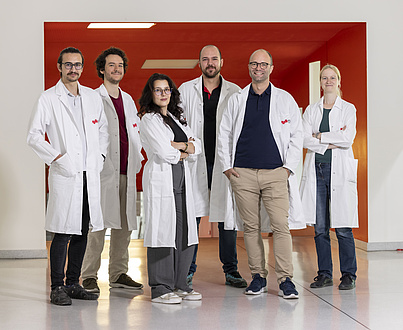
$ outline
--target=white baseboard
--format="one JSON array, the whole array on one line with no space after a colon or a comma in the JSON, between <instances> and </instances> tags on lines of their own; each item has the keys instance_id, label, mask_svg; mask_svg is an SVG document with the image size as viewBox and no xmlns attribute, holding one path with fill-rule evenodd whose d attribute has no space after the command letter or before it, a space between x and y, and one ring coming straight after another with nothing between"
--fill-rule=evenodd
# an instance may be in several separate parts
<instances>
[{"instance_id":1,"label":"white baseboard","mask_svg":"<svg viewBox=\"0 0 403 330\"><path fill-rule=\"evenodd\" d=\"M46 259L47 257L47 251L48 250L45 249L41 250L0 250L0 259Z\"/></svg>"},{"instance_id":2,"label":"white baseboard","mask_svg":"<svg viewBox=\"0 0 403 330\"><path fill-rule=\"evenodd\" d=\"M356 248L369 252L380 251L394 251L403 249L403 242L377 242L369 243L359 240L355 239L355 242ZM330 236L332 240L333 241L337 242L337 238L335 233L334 231L330 231Z\"/></svg>"}]
</instances>

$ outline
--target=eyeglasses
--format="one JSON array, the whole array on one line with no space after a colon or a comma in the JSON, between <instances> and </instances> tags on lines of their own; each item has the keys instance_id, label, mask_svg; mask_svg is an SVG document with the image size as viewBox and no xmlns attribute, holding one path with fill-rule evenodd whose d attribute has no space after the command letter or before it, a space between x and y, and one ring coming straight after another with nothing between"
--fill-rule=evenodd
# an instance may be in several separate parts
<instances>
[{"instance_id":1,"label":"eyeglasses","mask_svg":"<svg viewBox=\"0 0 403 330\"><path fill-rule=\"evenodd\" d=\"M74 66L76 70L81 70L83 68L83 64L80 62L73 63L69 62L64 62L66 63L62 63L60 64L64 65L67 70L71 70L73 66Z\"/></svg>"},{"instance_id":2,"label":"eyeglasses","mask_svg":"<svg viewBox=\"0 0 403 330\"><path fill-rule=\"evenodd\" d=\"M152 91L156 94L155 95L159 96L163 94L164 92L166 95L170 95L172 91L172 88L168 88L168 87L164 89L158 88L157 88Z\"/></svg>"},{"instance_id":3,"label":"eyeglasses","mask_svg":"<svg viewBox=\"0 0 403 330\"><path fill-rule=\"evenodd\" d=\"M273 65L266 62L259 62L261 63L255 62L249 62L249 66L253 69L256 69L260 64L261 69L265 70L266 69L268 68L266 67Z\"/></svg>"}]
</instances>

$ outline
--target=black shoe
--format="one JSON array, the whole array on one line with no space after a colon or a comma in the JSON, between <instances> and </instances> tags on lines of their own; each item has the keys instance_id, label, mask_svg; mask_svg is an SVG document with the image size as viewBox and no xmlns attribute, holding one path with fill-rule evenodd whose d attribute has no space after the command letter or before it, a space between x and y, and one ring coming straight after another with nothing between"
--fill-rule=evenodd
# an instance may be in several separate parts
<instances>
[{"instance_id":1,"label":"black shoe","mask_svg":"<svg viewBox=\"0 0 403 330\"><path fill-rule=\"evenodd\" d=\"M238 288L245 288L247 287L247 283L245 279L244 280L238 271L231 271L233 272L226 273L225 276L226 280L225 284L228 285Z\"/></svg>"},{"instance_id":2,"label":"black shoe","mask_svg":"<svg viewBox=\"0 0 403 330\"><path fill-rule=\"evenodd\" d=\"M338 290L350 290L355 288L356 287L355 283L355 279L349 274L343 274L341 278L340 277L341 282L338 288L340 289Z\"/></svg>"},{"instance_id":3,"label":"black shoe","mask_svg":"<svg viewBox=\"0 0 403 330\"><path fill-rule=\"evenodd\" d=\"M56 305L65 306L73 304L71 299L66 292L66 290L64 286L58 286L51 291L50 298L51 303Z\"/></svg>"},{"instance_id":4,"label":"black shoe","mask_svg":"<svg viewBox=\"0 0 403 330\"><path fill-rule=\"evenodd\" d=\"M124 273L122 273L119 277L116 282L113 282L109 284L112 288L119 288L132 289L139 290L143 288L143 286L142 284L135 281L128 275Z\"/></svg>"},{"instance_id":5,"label":"black shoe","mask_svg":"<svg viewBox=\"0 0 403 330\"><path fill-rule=\"evenodd\" d=\"M310 287L313 288L320 288L333 285L333 280L330 278L324 275L319 275L314 278L314 282L310 284Z\"/></svg>"},{"instance_id":6,"label":"black shoe","mask_svg":"<svg viewBox=\"0 0 403 330\"><path fill-rule=\"evenodd\" d=\"M97 284L97 280L94 278L90 278L83 280L83 283L82 283L85 290L91 293L94 293L99 294L100 292L100 290Z\"/></svg>"},{"instance_id":7,"label":"black shoe","mask_svg":"<svg viewBox=\"0 0 403 330\"><path fill-rule=\"evenodd\" d=\"M98 295L87 291L81 286L78 284L74 284L74 285L67 287L66 286L66 291L69 297L74 299L91 300L96 300L98 299Z\"/></svg>"}]
</instances>

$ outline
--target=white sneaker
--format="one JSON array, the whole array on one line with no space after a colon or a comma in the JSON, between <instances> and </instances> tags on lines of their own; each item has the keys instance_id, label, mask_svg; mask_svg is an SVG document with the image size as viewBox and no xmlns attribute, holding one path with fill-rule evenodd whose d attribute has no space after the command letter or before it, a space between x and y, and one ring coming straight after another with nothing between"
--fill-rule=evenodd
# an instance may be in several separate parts
<instances>
[{"instance_id":1,"label":"white sneaker","mask_svg":"<svg viewBox=\"0 0 403 330\"><path fill-rule=\"evenodd\" d=\"M180 297L176 294L172 292L168 293L167 293L155 298L151 299L151 302L155 303L170 304L177 304L181 303L182 299L181 297Z\"/></svg>"},{"instance_id":2,"label":"white sneaker","mask_svg":"<svg viewBox=\"0 0 403 330\"><path fill-rule=\"evenodd\" d=\"M178 289L174 291L176 292L175 293L184 300L196 301L202 299L202 294L197 292L193 290L189 292L184 291L179 289Z\"/></svg>"}]
</instances>

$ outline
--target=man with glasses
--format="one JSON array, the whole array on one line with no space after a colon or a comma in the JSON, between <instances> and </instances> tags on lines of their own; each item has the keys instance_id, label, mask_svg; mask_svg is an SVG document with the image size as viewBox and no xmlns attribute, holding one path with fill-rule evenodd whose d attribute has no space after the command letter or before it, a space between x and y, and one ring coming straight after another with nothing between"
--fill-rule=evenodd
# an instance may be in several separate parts
<instances>
[{"instance_id":1,"label":"man with glasses","mask_svg":"<svg viewBox=\"0 0 403 330\"><path fill-rule=\"evenodd\" d=\"M223 112L230 96L240 90L238 86L225 80L220 73L223 63L220 50L216 46L208 45L201 49L198 64L203 74L196 79L186 82L179 87L182 105L188 123L193 131L203 142L203 151L198 157L196 162L191 165L195 179L193 183L197 221L199 227L201 217L210 215L210 222L218 222L219 236L219 254L226 280L225 284L240 288L246 287L247 283L238 272L238 266L236 243L237 233L235 229L234 212L233 208L225 213L223 207L224 201L223 189L226 179L222 174L222 169L216 161L216 136ZM192 279L196 269L197 244L188 276L188 283L192 285ZM208 194L211 190L211 198Z\"/></svg>"},{"instance_id":2,"label":"man with glasses","mask_svg":"<svg viewBox=\"0 0 403 330\"><path fill-rule=\"evenodd\" d=\"M103 167L104 159L107 152L108 140L107 124L101 99L97 93L88 87L81 86L78 82L83 70L84 57L77 48L69 47L61 51L57 64L61 78L55 86L42 93L32 114L27 138L27 142L44 162L49 166L49 198L47 206L46 223L45 229L54 233L50 251L51 285L50 302L57 305L71 305L71 299L97 300L98 296L85 290L79 283L81 268L86 246L89 227L94 231L103 230L103 221L100 202L100 173ZM66 257L68 255L66 282L64 282ZM45 141L45 132L49 140Z\"/></svg>"},{"instance_id":3,"label":"man with glasses","mask_svg":"<svg viewBox=\"0 0 403 330\"><path fill-rule=\"evenodd\" d=\"M135 281L127 274L129 258L129 247L132 230L137 229L136 199L136 174L141 170L141 145L138 126L139 120L135 104L131 96L120 89L119 84L123 78L128 66L128 60L124 52L120 49L112 47L100 53L95 62L98 75L103 80L103 84L96 90L102 98L105 112L108 122L110 141L104 168L101 174L101 203L105 230L89 233L87 248L83 264L82 272L83 286L87 291L95 293L101 292L97 283L97 273L100 267L102 251L104 247L106 228L111 228L109 255L109 285L114 288L134 289L139 291L144 285Z\"/></svg>"},{"instance_id":4,"label":"man with glasses","mask_svg":"<svg viewBox=\"0 0 403 330\"><path fill-rule=\"evenodd\" d=\"M302 214L297 181L295 172L301 158L303 138L300 112L296 103L290 94L272 85L268 79L274 68L271 54L261 48L252 54L249 61L249 74L252 79L252 83L230 98L222 119L218 139L218 155L222 168L230 183L244 228L244 240L253 280L245 290L246 294L256 295L267 291L267 271L261 231L267 228L266 219L260 217L260 206L261 200L270 220L270 227L273 234L273 247L275 259L275 271L280 289L279 295L287 299L299 297L292 280L293 275L292 254L292 240L289 228L289 224L296 228L305 228L304 220L300 218Z\"/></svg>"}]
</instances>

